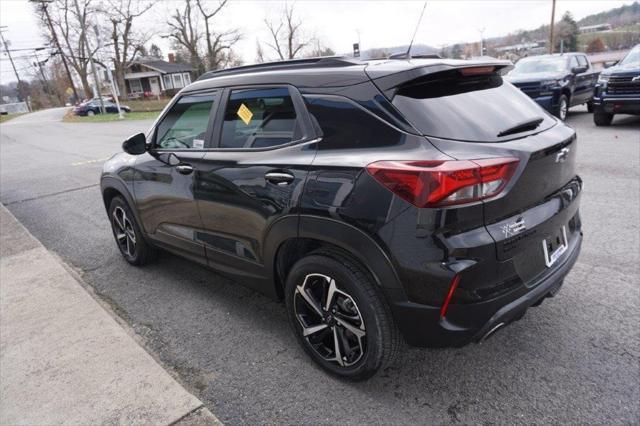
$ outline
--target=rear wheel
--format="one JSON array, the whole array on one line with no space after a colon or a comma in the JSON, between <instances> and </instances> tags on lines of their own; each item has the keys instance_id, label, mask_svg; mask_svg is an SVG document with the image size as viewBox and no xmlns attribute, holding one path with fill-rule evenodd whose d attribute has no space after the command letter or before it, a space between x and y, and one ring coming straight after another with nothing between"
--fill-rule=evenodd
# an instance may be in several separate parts
<instances>
[{"instance_id":1,"label":"rear wheel","mask_svg":"<svg viewBox=\"0 0 640 426\"><path fill-rule=\"evenodd\" d=\"M298 261L289 273L286 284L286 302L289 319L299 342L314 361L324 369L336 375L353 380L363 380L372 376L380 369L392 363L400 348L400 336L385 300L369 277L355 264L330 252L317 252Z\"/></svg>"},{"instance_id":2,"label":"rear wheel","mask_svg":"<svg viewBox=\"0 0 640 426\"><path fill-rule=\"evenodd\" d=\"M146 242L131 210L124 199L119 196L115 196L110 204L109 211L109 215L113 233L120 252L126 261L133 265L140 266L148 263L154 260L157 256L157 250Z\"/></svg>"},{"instance_id":3,"label":"rear wheel","mask_svg":"<svg viewBox=\"0 0 640 426\"><path fill-rule=\"evenodd\" d=\"M613 118L613 114L608 113L600 111L596 111L593 116L595 125L598 126L609 126L612 122Z\"/></svg>"},{"instance_id":4,"label":"rear wheel","mask_svg":"<svg viewBox=\"0 0 640 426\"><path fill-rule=\"evenodd\" d=\"M87 112L87 116L94 116L95 114L93 110L88 110Z\"/></svg>"}]
</instances>

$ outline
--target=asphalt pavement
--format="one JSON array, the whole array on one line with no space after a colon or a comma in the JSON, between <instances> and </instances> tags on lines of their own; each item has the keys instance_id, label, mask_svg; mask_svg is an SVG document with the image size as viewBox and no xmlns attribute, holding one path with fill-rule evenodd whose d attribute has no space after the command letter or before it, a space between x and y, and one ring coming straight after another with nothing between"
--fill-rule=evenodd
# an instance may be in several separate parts
<instances>
[{"instance_id":1,"label":"asphalt pavement","mask_svg":"<svg viewBox=\"0 0 640 426\"><path fill-rule=\"evenodd\" d=\"M297 344L288 327L284 307L202 267L165 253L156 264L134 269L121 259L112 237L99 191L98 180L102 162L119 149L125 136L147 129L151 122L85 123L59 123L62 112L55 110L23 116L0 125L0 200L42 243L75 269L105 302L138 333L148 351L168 369L223 422L231 424L250 423L534 423L639 424L640 415L640 117L619 116L610 128L596 128L585 109L579 108L571 112L567 122L578 131L578 170L585 183L581 208L585 237L582 254L560 293L484 343L457 349L407 349L402 362L364 383L353 384L330 377L314 366Z\"/></svg>"}]
</instances>

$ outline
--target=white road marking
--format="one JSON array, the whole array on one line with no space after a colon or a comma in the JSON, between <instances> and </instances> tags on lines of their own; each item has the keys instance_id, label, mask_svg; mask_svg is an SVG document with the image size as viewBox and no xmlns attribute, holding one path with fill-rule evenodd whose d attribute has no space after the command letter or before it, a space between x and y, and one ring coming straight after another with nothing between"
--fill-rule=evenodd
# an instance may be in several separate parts
<instances>
[{"instance_id":1,"label":"white road marking","mask_svg":"<svg viewBox=\"0 0 640 426\"><path fill-rule=\"evenodd\" d=\"M98 163L102 163L108 160L110 158L108 157L106 158L96 159L92 160L88 160L79 162L75 162L70 165L74 166L80 166L85 165Z\"/></svg>"}]
</instances>

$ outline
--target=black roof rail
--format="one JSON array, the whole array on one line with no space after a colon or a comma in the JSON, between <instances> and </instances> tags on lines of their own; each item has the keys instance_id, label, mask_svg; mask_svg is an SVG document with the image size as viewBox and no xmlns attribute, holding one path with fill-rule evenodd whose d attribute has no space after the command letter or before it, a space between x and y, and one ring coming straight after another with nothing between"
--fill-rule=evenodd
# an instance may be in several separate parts
<instances>
[{"instance_id":1,"label":"black roof rail","mask_svg":"<svg viewBox=\"0 0 640 426\"><path fill-rule=\"evenodd\" d=\"M351 58L339 56L328 56L324 57L320 57L269 62L210 71L206 72L195 81L199 81L221 76L232 75L252 72L257 71L284 70L297 69L313 67L337 67L359 65L365 64L364 62Z\"/></svg>"}]
</instances>

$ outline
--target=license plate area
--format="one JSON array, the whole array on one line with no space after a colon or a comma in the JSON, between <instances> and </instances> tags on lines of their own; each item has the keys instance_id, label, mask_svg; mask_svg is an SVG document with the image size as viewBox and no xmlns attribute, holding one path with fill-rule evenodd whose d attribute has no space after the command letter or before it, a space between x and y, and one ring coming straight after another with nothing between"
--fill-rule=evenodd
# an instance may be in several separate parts
<instances>
[{"instance_id":1,"label":"license plate area","mask_svg":"<svg viewBox=\"0 0 640 426\"><path fill-rule=\"evenodd\" d=\"M568 247L568 243L566 231L566 226L562 226L562 228L553 236L543 240L542 243L545 262L547 267L551 267L566 251Z\"/></svg>"}]
</instances>

